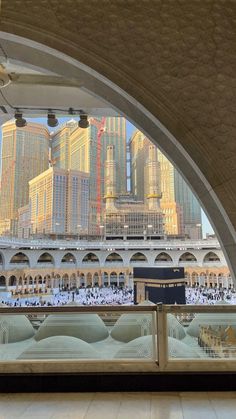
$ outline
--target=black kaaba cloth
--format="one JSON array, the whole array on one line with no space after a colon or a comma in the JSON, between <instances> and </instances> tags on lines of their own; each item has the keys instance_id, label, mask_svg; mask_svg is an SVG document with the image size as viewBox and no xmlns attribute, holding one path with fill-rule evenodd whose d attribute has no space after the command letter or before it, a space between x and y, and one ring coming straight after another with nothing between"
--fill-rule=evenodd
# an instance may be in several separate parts
<instances>
[{"instance_id":1,"label":"black kaaba cloth","mask_svg":"<svg viewBox=\"0 0 236 419\"><path fill-rule=\"evenodd\" d=\"M140 267L136 267L133 269L134 287L134 303L137 304L145 300L149 300L155 303L161 302L164 304L186 304L185 291L185 281L184 268L180 267L166 268L148 267L150 268Z\"/></svg>"}]
</instances>

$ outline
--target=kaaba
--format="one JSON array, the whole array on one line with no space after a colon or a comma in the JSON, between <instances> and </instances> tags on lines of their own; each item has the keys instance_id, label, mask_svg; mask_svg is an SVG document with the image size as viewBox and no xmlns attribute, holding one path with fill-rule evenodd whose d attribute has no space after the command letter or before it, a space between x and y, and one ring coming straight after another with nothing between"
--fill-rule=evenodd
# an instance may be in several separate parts
<instances>
[{"instance_id":1,"label":"kaaba","mask_svg":"<svg viewBox=\"0 0 236 419\"><path fill-rule=\"evenodd\" d=\"M185 289L185 281L184 268L180 267L166 268L159 268L155 267L145 268L140 268L136 267L133 269L134 289L134 304L138 304L146 300L152 301L153 303L174 304L186 304Z\"/></svg>"}]
</instances>

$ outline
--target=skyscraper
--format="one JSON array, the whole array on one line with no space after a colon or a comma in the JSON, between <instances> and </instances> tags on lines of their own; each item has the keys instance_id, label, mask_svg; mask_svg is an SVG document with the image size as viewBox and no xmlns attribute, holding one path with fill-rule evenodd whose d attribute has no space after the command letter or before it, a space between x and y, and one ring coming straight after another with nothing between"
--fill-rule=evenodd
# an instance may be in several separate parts
<instances>
[{"instance_id":1,"label":"skyscraper","mask_svg":"<svg viewBox=\"0 0 236 419\"><path fill-rule=\"evenodd\" d=\"M53 165L62 169L69 169L70 143L70 136L73 131L78 127L78 122L72 119L59 127L59 129L55 132L51 133L51 139L52 137L51 146L51 158Z\"/></svg>"},{"instance_id":2,"label":"skyscraper","mask_svg":"<svg viewBox=\"0 0 236 419\"><path fill-rule=\"evenodd\" d=\"M29 201L31 224L31 229L33 234L86 234L88 233L89 187L89 178L86 173L72 170L61 169L54 166L50 168L33 179L29 183Z\"/></svg>"},{"instance_id":3,"label":"skyscraper","mask_svg":"<svg viewBox=\"0 0 236 419\"><path fill-rule=\"evenodd\" d=\"M17 128L14 121L6 122L2 127L2 154L1 158L2 162L1 181L0 222L0 234L10 234L17 235L17 229L18 209L24 206L28 203L29 189L28 182L33 178L48 168L49 133L47 128L41 124L33 123L28 123L24 128ZM4 227L8 220L8 232Z\"/></svg>"},{"instance_id":4,"label":"skyscraper","mask_svg":"<svg viewBox=\"0 0 236 419\"><path fill-rule=\"evenodd\" d=\"M162 154L160 150L157 150L158 154L158 160L160 164L160 180L162 196L161 203L161 208L165 215L165 225L166 233L171 235L178 234L185 234L194 239L201 237L201 208L196 198L182 177L166 157ZM148 156L148 144L152 144L140 131L136 131L130 140L131 164L131 180L132 192L140 199L146 199L145 194L145 189L143 172Z\"/></svg>"},{"instance_id":5,"label":"skyscraper","mask_svg":"<svg viewBox=\"0 0 236 419\"><path fill-rule=\"evenodd\" d=\"M89 202L89 218L90 234L96 234L99 230L99 226L102 222L102 219L98 213L98 198L103 212L104 205L103 198L105 193L104 184L104 166L106 158L106 146L110 144L115 144L115 159L117 166L117 193L126 193L126 124L124 118L109 117L105 119L105 123L102 129L100 152L100 162L98 162L98 148L97 143L98 134L102 124L101 119L93 118L89 118L90 126L86 129L79 128L75 121L70 121L70 126L67 124L52 135L52 162L58 167L82 171L88 173L90 181ZM100 172L100 186L98 189L98 169ZM67 164L67 167L65 163L65 156L68 155Z\"/></svg>"},{"instance_id":6,"label":"skyscraper","mask_svg":"<svg viewBox=\"0 0 236 419\"><path fill-rule=\"evenodd\" d=\"M106 193L105 197L106 203L104 224L105 232L105 236L114 238L120 236L134 238L134 237L147 239L147 237L160 238L164 237L163 220L163 215L160 206L160 197L161 197L159 181L159 164L157 157L156 146L150 145L148 149L148 158L145 167L145 178L147 187L146 191L147 193L146 202L133 200L131 195L128 200L118 194L116 189L117 179L116 175L115 146L110 144L107 148L107 159L105 163L105 185Z\"/></svg>"},{"instance_id":7,"label":"skyscraper","mask_svg":"<svg viewBox=\"0 0 236 419\"><path fill-rule=\"evenodd\" d=\"M176 169L174 172L174 184L176 201L183 209L184 233L193 239L201 239L202 237L201 212L201 208L197 199L187 184Z\"/></svg>"}]
</instances>

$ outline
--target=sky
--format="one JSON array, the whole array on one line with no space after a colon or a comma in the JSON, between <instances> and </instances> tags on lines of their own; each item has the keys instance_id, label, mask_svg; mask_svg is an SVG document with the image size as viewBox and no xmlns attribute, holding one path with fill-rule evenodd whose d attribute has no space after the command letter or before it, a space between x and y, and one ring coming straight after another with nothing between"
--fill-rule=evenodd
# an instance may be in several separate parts
<instances>
[{"instance_id":1,"label":"sky","mask_svg":"<svg viewBox=\"0 0 236 419\"><path fill-rule=\"evenodd\" d=\"M202 209L202 226L203 238L205 238L207 233L208 234L214 234L213 228L212 227L206 215ZM137 128L128 121L126 121L126 128L127 142L132 135L132 134L136 129ZM28 121L36 122L41 123L47 125L47 118L27 118ZM72 118L70 117L66 117L68 118L60 118L59 120L60 124L64 123ZM49 131L52 131L56 129L48 127ZM1 129L0 131L0 142L1 140ZM77 118L75 117L74 119L78 119L78 116ZM0 160L0 165L1 163L1 158Z\"/></svg>"}]
</instances>

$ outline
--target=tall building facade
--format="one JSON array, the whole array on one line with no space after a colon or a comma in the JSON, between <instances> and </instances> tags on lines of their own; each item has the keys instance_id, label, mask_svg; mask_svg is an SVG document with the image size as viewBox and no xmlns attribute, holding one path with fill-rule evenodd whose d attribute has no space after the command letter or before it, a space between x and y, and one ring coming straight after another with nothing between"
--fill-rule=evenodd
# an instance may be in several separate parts
<instances>
[{"instance_id":1,"label":"tall building facade","mask_svg":"<svg viewBox=\"0 0 236 419\"><path fill-rule=\"evenodd\" d=\"M51 146L51 161L53 165L59 168L64 169L69 169L70 145L70 136L73 131L78 127L78 122L74 120L70 120L64 124L60 126L60 127L55 133L51 133L51 139L52 137Z\"/></svg>"},{"instance_id":2,"label":"tall building facade","mask_svg":"<svg viewBox=\"0 0 236 419\"><path fill-rule=\"evenodd\" d=\"M52 167L33 179L29 183L29 202L31 225L31 234L88 234L89 191L89 177L86 173L78 171L61 169L56 167Z\"/></svg>"},{"instance_id":3,"label":"tall building facade","mask_svg":"<svg viewBox=\"0 0 236 419\"><path fill-rule=\"evenodd\" d=\"M148 157L148 148L150 144L149 140L145 136L141 131L135 131L129 142L130 154L131 160L130 164L131 166L130 170L131 180L131 186L132 194L139 200L143 200L145 195L145 184L144 180L145 176L144 172L145 168L146 161Z\"/></svg>"},{"instance_id":4,"label":"tall building facade","mask_svg":"<svg viewBox=\"0 0 236 419\"><path fill-rule=\"evenodd\" d=\"M107 159L105 163L105 187L106 191L105 198L106 203L104 225L105 236L108 238L115 238L120 236L132 238L145 238L149 237L158 238L163 238L164 234L163 215L160 206L160 197L161 197L159 181L159 165L157 158L156 148L152 145L149 146L148 160L145 166L145 178L147 178L147 197L146 202L134 200L131 196L127 200L127 196L123 197L118 195L116 186L117 184L115 155L115 146L110 144L107 148Z\"/></svg>"},{"instance_id":5,"label":"tall building facade","mask_svg":"<svg viewBox=\"0 0 236 419\"><path fill-rule=\"evenodd\" d=\"M161 208L165 216L165 229L167 234L172 235L180 234L181 235L185 234L194 239L201 238L201 208L196 198L182 177L166 157L157 148L158 160L160 164L160 188L162 193L161 204ZM131 166L131 182L132 192L140 199L146 199L145 184L143 179L144 167L148 157L148 144L152 144L140 131L136 131L130 140Z\"/></svg>"},{"instance_id":6,"label":"tall building facade","mask_svg":"<svg viewBox=\"0 0 236 419\"><path fill-rule=\"evenodd\" d=\"M122 194L126 192L126 179L127 175L126 170L126 122L124 118L109 117L105 118L104 125L102 119L90 118L90 126L86 129L82 129L78 127L78 123L74 121L70 121L70 125L66 125L52 135L51 150L51 155L52 161L57 167L86 172L89 176L90 181L89 202L89 218L90 234L96 234L99 230L99 226L102 222L105 190L104 185L104 166L106 158L106 146L110 144L115 144L115 159L117 166L117 191ZM101 145L98 151L98 135L102 127ZM67 156L67 167L65 163L65 156ZM100 154L100 164L98 161L98 154ZM100 177L100 183L98 188L98 177ZM100 202L100 211L99 208L98 199Z\"/></svg>"},{"instance_id":7,"label":"tall building facade","mask_svg":"<svg viewBox=\"0 0 236 419\"><path fill-rule=\"evenodd\" d=\"M18 209L28 204L29 190L28 182L33 178L48 168L49 150L49 133L47 128L41 124L33 123L28 123L24 128L17 128L14 121L10 121L2 126L1 184L0 217L0 234L6 234L17 235L17 231ZM3 227L8 219L8 231Z\"/></svg>"},{"instance_id":8,"label":"tall building facade","mask_svg":"<svg viewBox=\"0 0 236 419\"><path fill-rule=\"evenodd\" d=\"M195 196L187 184L177 170L175 170L174 175L174 182L176 202L183 208L183 212L184 232L185 234L193 239L202 239L202 229L201 212L201 208Z\"/></svg>"}]
</instances>

